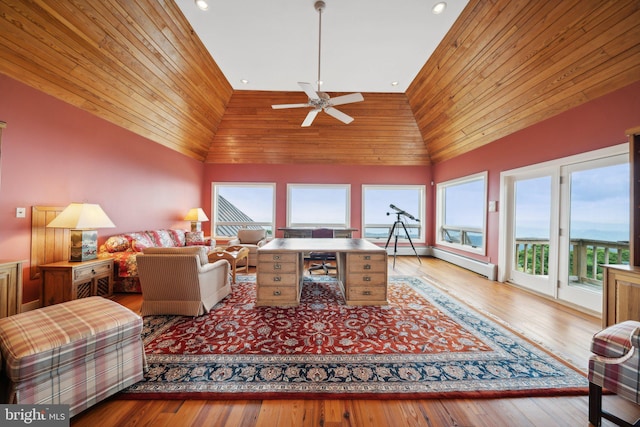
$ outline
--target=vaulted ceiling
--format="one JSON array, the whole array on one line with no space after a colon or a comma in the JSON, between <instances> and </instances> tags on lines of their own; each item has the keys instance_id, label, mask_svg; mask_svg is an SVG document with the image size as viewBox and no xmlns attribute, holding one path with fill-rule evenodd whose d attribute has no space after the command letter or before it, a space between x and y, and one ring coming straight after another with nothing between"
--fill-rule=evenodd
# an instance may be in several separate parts
<instances>
[{"instance_id":1,"label":"vaulted ceiling","mask_svg":"<svg viewBox=\"0 0 640 427\"><path fill-rule=\"evenodd\" d=\"M393 165L425 165L450 159L581 104L640 80L640 3L636 0L567 0L559 1L471 0L404 93L364 93L365 102L340 106L343 111L357 119L348 126L321 114L310 128L299 128L306 113L305 109L271 110L271 104L307 102L303 92L234 90L173 0L34 1L0 0L0 72L183 154L208 163L311 163Z\"/></svg>"}]
</instances>

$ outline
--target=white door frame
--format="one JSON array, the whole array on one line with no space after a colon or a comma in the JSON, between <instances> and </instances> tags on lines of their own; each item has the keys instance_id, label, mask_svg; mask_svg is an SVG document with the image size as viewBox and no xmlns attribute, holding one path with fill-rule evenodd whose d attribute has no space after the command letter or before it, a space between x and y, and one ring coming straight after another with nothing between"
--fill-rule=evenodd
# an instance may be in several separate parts
<instances>
[{"instance_id":1,"label":"white door frame","mask_svg":"<svg viewBox=\"0 0 640 427\"><path fill-rule=\"evenodd\" d=\"M551 213L555 218L552 222L551 239L554 235L559 237L560 233L559 213L560 197L559 191L561 167L570 165L623 154L628 154L628 142L617 145L537 164L505 171L500 173L500 197L502 208L499 212L499 248L497 281L508 282L513 258L513 250L511 243L513 239L512 231L513 227L513 209L514 205L512 187L512 182L516 179L546 175L550 175L548 171L555 169L557 178L553 186L558 188L558 193L555 193L552 210L556 211ZM556 260L553 267L554 272L549 274L550 280L554 280L554 287L558 288L558 271L560 265L557 251L552 258ZM556 239L555 245L556 251L560 243ZM553 295L557 298L557 288ZM549 269L553 268L550 263ZM550 252L550 260L552 256Z\"/></svg>"}]
</instances>

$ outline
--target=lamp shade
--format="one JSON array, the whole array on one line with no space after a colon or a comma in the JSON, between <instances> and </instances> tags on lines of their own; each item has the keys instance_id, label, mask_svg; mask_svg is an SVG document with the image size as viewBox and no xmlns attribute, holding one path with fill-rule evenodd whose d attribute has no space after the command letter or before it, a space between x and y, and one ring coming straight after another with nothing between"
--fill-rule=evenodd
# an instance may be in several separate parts
<instances>
[{"instance_id":1,"label":"lamp shade","mask_svg":"<svg viewBox=\"0 0 640 427\"><path fill-rule=\"evenodd\" d=\"M204 211L200 208L192 208L184 219L186 221L198 222L209 221L209 220Z\"/></svg>"},{"instance_id":2,"label":"lamp shade","mask_svg":"<svg viewBox=\"0 0 640 427\"><path fill-rule=\"evenodd\" d=\"M79 229L114 228L114 224L98 204L80 203L71 203L55 218L47 224L47 227L58 228Z\"/></svg>"}]
</instances>

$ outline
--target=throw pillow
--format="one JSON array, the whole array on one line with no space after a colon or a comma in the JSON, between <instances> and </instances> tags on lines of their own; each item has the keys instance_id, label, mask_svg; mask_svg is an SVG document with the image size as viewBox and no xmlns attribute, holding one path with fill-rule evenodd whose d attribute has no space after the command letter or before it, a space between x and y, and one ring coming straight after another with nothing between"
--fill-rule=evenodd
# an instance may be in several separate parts
<instances>
[{"instance_id":1,"label":"throw pillow","mask_svg":"<svg viewBox=\"0 0 640 427\"><path fill-rule=\"evenodd\" d=\"M110 253L127 251L130 248L129 241L125 236L120 235L110 237L106 240L104 245L106 250Z\"/></svg>"},{"instance_id":2,"label":"throw pillow","mask_svg":"<svg viewBox=\"0 0 640 427\"><path fill-rule=\"evenodd\" d=\"M186 232L185 234L186 246L188 246L205 245L204 232L200 231L198 232Z\"/></svg>"}]
</instances>

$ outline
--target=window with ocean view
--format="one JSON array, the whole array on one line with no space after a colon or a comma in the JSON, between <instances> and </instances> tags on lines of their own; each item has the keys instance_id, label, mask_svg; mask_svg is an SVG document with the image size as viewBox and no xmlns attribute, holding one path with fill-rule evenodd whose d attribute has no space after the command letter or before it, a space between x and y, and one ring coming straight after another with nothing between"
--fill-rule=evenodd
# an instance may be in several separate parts
<instances>
[{"instance_id":1,"label":"window with ocean view","mask_svg":"<svg viewBox=\"0 0 640 427\"><path fill-rule=\"evenodd\" d=\"M486 191L487 172L481 173L437 184L436 207L436 240L439 244L481 254L485 254L486 216Z\"/></svg>"},{"instance_id":2,"label":"window with ocean view","mask_svg":"<svg viewBox=\"0 0 640 427\"><path fill-rule=\"evenodd\" d=\"M248 228L252 229L261 228L267 229L267 236L274 236L275 220L275 183L212 183L213 216L212 233L216 236L235 236L239 228Z\"/></svg>"},{"instance_id":3,"label":"window with ocean view","mask_svg":"<svg viewBox=\"0 0 640 427\"><path fill-rule=\"evenodd\" d=\"M287 227L315 227L346 228L350 227L350 184L287 184Z\"/></svg>"},{"instance_id":4,"label":"window with ocean view","mask_svg":"<svg viewBox=\"0 0 640 427\"><path fill-rule=\"evenodd\" d=\"M386 240L397 218L403 221L406 229L413 242L425 242L424 226L425 198L426 190L424 185L362 185L362 218L363 230L362 234L363 238ZM402 213L398 218L398 209L412 215L416 220L412 219ZM404 229L397 230L399 238L406 238ZM390 207L392 204L397 210Z\"/></svg>"}]
</instances>

